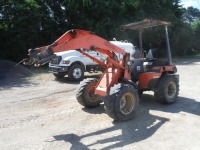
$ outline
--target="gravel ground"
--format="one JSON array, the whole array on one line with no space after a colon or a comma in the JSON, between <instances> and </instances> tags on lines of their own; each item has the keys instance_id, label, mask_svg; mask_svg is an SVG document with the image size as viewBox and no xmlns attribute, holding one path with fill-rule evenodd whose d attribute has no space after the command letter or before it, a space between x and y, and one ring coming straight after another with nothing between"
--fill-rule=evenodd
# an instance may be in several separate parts
<instances>
[{"instance_id":1,"label":"gravel ground","mask_svg":"<svg viewBox=\"0 0 200 150\"><path fill-rule=\"evenodd\" d=\"M198 150L200 146L200 93L200 80L199 76L200 72L200 60L198 59L179 59L175 61L177 65L180 76L180 92L178 101L172 105L163 105L155 102L152 92L146 92L141 98L139 109L134 119L130 121L119 123L115 123L106 114L102 104L100 107L93 109L86 109L79 105L75 98L75 89L79 83L73 83L68 81L67 77L59 81L54 79L53 75L45 70L36 72L21 66L15 67L15 63L7 61L0 61L0 150L28 150L26 149L34 150L62 150L70 149L74 150L97 149L130 149L139 150L144 149L153 150L157 149L168 150L174 149L175 150ZM88 73L86 77L91 77ZM92 77L98 77L98 74L94 76Z\"/></svg>"}]
</instances>

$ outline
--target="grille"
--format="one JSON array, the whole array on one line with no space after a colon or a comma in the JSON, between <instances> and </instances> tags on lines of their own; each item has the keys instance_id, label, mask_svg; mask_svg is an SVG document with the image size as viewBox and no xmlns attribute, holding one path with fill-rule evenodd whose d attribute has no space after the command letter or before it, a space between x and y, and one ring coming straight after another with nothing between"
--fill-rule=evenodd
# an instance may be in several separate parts
<instances>
[{"instance_id":1,"label":"grille","mask_svg":"<svg viewBox=\"0 0 200 150\"><path fill-rule=\"evenodd\" d=\"M50 63L53 64L59 64L62 58L61 56L57 56L57 57L51 60Z\"/></svg>"}]
</instances>

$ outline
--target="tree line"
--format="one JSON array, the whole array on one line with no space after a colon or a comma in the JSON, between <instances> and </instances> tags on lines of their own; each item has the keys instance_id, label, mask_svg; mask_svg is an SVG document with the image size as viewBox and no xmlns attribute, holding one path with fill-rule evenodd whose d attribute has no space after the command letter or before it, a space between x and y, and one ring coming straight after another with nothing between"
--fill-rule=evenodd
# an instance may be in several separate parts
<instances>
[{"instance_id":1,"label":"tree line","mask_svg":"<svg viewBox=\"0 0 200 150\"><path fill-rule=\"evenodd\" d=\"M170 21L172 25L169 29L170 42L173 55L184 56L182 55L198 54L200 51L200 10L192 7L184 8L180 5L180 0L120 0L0 0L0 51L1 49L0 59L7 59L15 61L18 61L27 56L27 51L28 49L50 44L68 30L77 28L80 29L89 30L108 40L112 40L112 38L116 38L118 40L127 40L131 42L136 46L138 46L138 35L134 32L125 32L120 30L119 26L124 24L142 20L148 18ZM165 48L164 32L161 32L162 29L158 28L149 30L144 35L144 48L148 49L153 47L161 49L161 50Z\"/></svg>"}]
</instances>

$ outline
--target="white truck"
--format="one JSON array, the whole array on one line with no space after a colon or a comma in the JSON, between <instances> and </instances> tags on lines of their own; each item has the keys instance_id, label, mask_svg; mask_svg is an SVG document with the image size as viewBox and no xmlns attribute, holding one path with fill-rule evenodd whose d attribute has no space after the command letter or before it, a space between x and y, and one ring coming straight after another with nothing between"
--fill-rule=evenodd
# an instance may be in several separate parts
<instances>
[{"instance_id":1,"label":"white truck","mask_svg":"<svg viewBox=\"0 0 200 150\"><path fill-rule=\"evenodd\" d=\"M67 51L55 53L57 56L57 57L51 60L49 64L49 69L53 74L56 78L62 78L66 75L68 75L69 80L72 81L78 81L82 80L84 76L84 72L88 72L91 73L99 71L103 71L103 68L94 61L88 57L75 50L69 50L71 51ZM135 52L135 48L133 44L126 41L118 41L114 40L116 41L109 41L112 43L128 52L133 56ZM85 50L87 53L96 58L102 61L106 61L106 57L100 53L90 50ZM121 58L119 55L118 58Z\"/></svg>"}]
</instances>

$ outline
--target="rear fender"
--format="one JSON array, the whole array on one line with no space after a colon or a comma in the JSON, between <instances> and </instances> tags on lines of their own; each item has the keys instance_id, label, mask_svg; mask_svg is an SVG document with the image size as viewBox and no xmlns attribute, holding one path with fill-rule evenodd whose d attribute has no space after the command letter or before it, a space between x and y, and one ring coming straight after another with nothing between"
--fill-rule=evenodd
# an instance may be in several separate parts
<instances>
[{"instance_id":1,"label":"rear fender","mask_svg":"<svg viewBox=\"0 0 200 150\"><path fill-rule=\"evenodd\" d=\"M157 83L160 78L162 74L163 73L158 72L160 73L154 72L144 72L146 73L141 73L139 76L139 89L146 90L152 89Z\"/></svg>"},{"instance_id":2,"label":"rear fender","mask_svg":"<svg viewBox=\"0 0 200 150\"><path fill-rule=\"evenodd\" d=\"M164 76L174 76L179 82L179 76L178 74L174 74L167 72L160 73L152 72L148 72L146 73L141 73L139 77L139 89L146 90L153 90L156 86L160 79Z\"/></svg>"}]
</instances>

